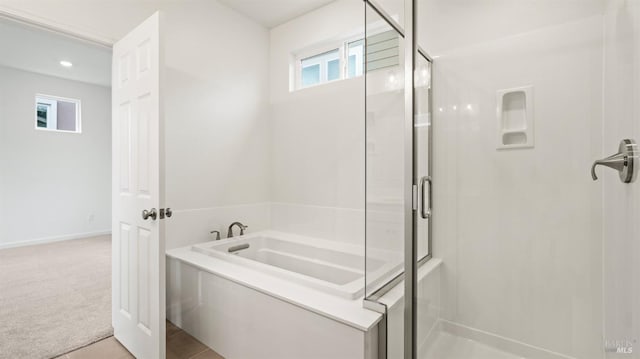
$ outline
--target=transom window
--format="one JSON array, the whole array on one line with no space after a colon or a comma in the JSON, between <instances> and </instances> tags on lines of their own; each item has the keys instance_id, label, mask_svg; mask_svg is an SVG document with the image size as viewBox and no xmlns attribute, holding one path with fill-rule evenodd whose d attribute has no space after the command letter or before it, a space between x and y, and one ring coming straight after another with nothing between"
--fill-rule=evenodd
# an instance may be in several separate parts
<instances>
[{"instance_id":1,"label":"transom window","mask_svg":"<svg viewBox=\"0 0 640 359\"><path fill-rule=\"evenodd\" d=\"M339 49L335 49L321 54L306 58L301 60L301 87L305 87L340 79L340 58Z\"/></svg>"},{"instance_id":2,"label":"transom window","mask_svg":"<svg viewBox=\"0 0 640 359\"><path fill-rule=\"evenodd\" d=\"M359 40L342 43L339 47L334 48L327 51L319 52L310 56L298 57L297 88L304 88L343 79L356 77L362 75L364 71L364 38Z\"/></svg>"}]
</instances>

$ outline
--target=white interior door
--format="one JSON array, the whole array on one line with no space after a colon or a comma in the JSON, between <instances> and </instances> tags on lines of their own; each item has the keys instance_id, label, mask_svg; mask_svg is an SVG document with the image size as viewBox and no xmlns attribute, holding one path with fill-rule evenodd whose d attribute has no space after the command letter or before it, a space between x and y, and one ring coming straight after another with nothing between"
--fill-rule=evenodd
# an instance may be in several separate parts
<instances>
[{"instance_id":1,"label":"white interior door","mask_svg":"<svg viewBox=\"0 0 640 359\"><path fill-rule=\"evenodd\" d=\"M165 247L162 222L159 214L143 219L142 210L159 212L163 201L161 188L162 178L160 171L161 151L160 83L161 59L159 40L159 14L156 13L115 44L113 50L112 84L113 144L113 215L112 316L115 337L134 355L140 359L165 358Z\"/></svg>"}]
</instances>

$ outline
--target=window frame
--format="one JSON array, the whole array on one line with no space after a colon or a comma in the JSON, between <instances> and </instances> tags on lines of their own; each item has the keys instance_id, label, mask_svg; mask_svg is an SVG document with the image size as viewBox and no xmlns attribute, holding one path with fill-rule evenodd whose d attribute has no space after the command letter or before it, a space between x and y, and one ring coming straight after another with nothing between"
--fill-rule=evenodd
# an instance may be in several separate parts
<instances>
[{"instance_id":1,"label":"window frame","mask_svg":"<svg viewBox=\"0 0 640 359\"><path fill-rule=\"evenodd\" d=\"M34 128L39 131L58 132L63 133L80 134L82 133L81 120L81 100L79 99L68 98L59 96L49 95L40 93L36 93L34 97L34 106L33 110L35 111L34 118ZM56 129L58 128L39 127L38 124L38 111L37 111L39 103L45 103L50 104L54 102L56 103L55 107L57 111L57 102L66 102L75 104L75 131ZM57 125L57 113L56 114L56 127Z\"/></svg>"},{"instance_id":2,"label":"window frame","mask_svg":"<svg viewBox=\"0 0 640 359\"><path fill-rule=\"evenodd\" d=\"M363 34L358 35L336 41L330 42L320 46L317 46L301 51L294 53L294 91L311 88L325 84L333 83L338 81L345 80L354 79L364 75L364 65L363 68L363 74L352 77L348 77L348 44L365 39ZM339 69L339 77L333 80L329 80L315 84L303 86L302 83L302 61L318 56L329 53L338 49ZM321 70L321 81L322 79L322 68Z\"/></svg>"},{"instance_id":3,"label":"window frame","mask_svg":"<svg viewBox=\"0 0 640 359\"><path fill-rule=\"evenodd\" d=\"M340 48L331 48L330 50L306 57L298 59L298 62L300 69L298 72L299 82L299 88L306 88L316 86L322 84L336 81L342 79L342 56ZM320 65L320 70L319 75L320 77L319 82L315 84L305 85L302 84L302 72L304 68L309 67L315 65ZM337 59L339 62L338 66L339 70L338 79L328 80L328 65L329 61L335 61L333 60L326 61L327 56L337 51ZM320 58L307 66L303 67L302 63L307 60L315 58Z\"/></svg>"},{"instance_id":4,"label":"window frame","mask_svg":"<svg viewBox=\"0 0 640 359\"><path fill-rule=\"evenodd\" d=\"M350 79L359 77L364 75L365 71L365 63L366 42L364 37L353 38L349 39L344 42L344 59L345 57L344 64L344 79ZM357 42L362 42L362 56L361 54L362 60L361 69L362 71L360 75L358 75L356 70L356 76L349 77L349 45ZM356 64L356 69L359 67Z\"/></svg>"}]
</instances>

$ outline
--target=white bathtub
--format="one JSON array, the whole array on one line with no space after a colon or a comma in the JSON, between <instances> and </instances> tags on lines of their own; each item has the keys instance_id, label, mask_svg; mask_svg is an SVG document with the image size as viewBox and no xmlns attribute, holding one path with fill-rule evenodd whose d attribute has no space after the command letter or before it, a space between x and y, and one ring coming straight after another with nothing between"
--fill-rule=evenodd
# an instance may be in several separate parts
<instances>
[{"instance_id":1,"label":"white bathtub","mask_svg":"<svg viewBox=\"0 0 640 359\"><path fill-rule=\"evenodd\" d=\"M258 270L334 295L349 299L354 299L364 295L364 257L362 248L340 245L339 243L273 231L263 231L238 237L217 241L203 243L192 246L193 251ZM367 269L373 278L397 269L401 263L397 259L391 260L381 255L377 258L370 256Z\"/></svg>"},{"instance_id":2,"label":"white bathtub","mask_svg":"<svg viewBox=\"0 0 640 359\"><path fill-rule=\"evenodd\" d=\"M270 358L317 358L374 359L377 352L377 324L381 317L378 313L363 308L362 299L364 288L364 251L362 247L274 231L262 231L239 237L207 242L167 251L167 317L175 324L224 356L231 359ZM383 251L369 256L368 267L372 274L380 275L397 269L402 263L396 256ZM247 345L247 337L252 345Z\"/></svg>"}]
</instances>

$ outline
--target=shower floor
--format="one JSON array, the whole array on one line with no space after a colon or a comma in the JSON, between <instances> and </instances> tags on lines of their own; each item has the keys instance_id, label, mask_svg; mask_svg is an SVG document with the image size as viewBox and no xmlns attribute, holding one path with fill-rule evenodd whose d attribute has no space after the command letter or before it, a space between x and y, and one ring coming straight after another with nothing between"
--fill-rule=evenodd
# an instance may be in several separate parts
<instances>
[{"instance_id":1,"label":"shower floor","mask_svg":"<svg viewBox=\"0 0 640 359\"><path fill-rule=\"evenodd\" d=\"M524 359L524 358L492 347L467 338L457 336L446 332L442 331L437 334L437 338L433 341L429 350L420 357L423 359Z\"/></svg>"}]
</instances>

